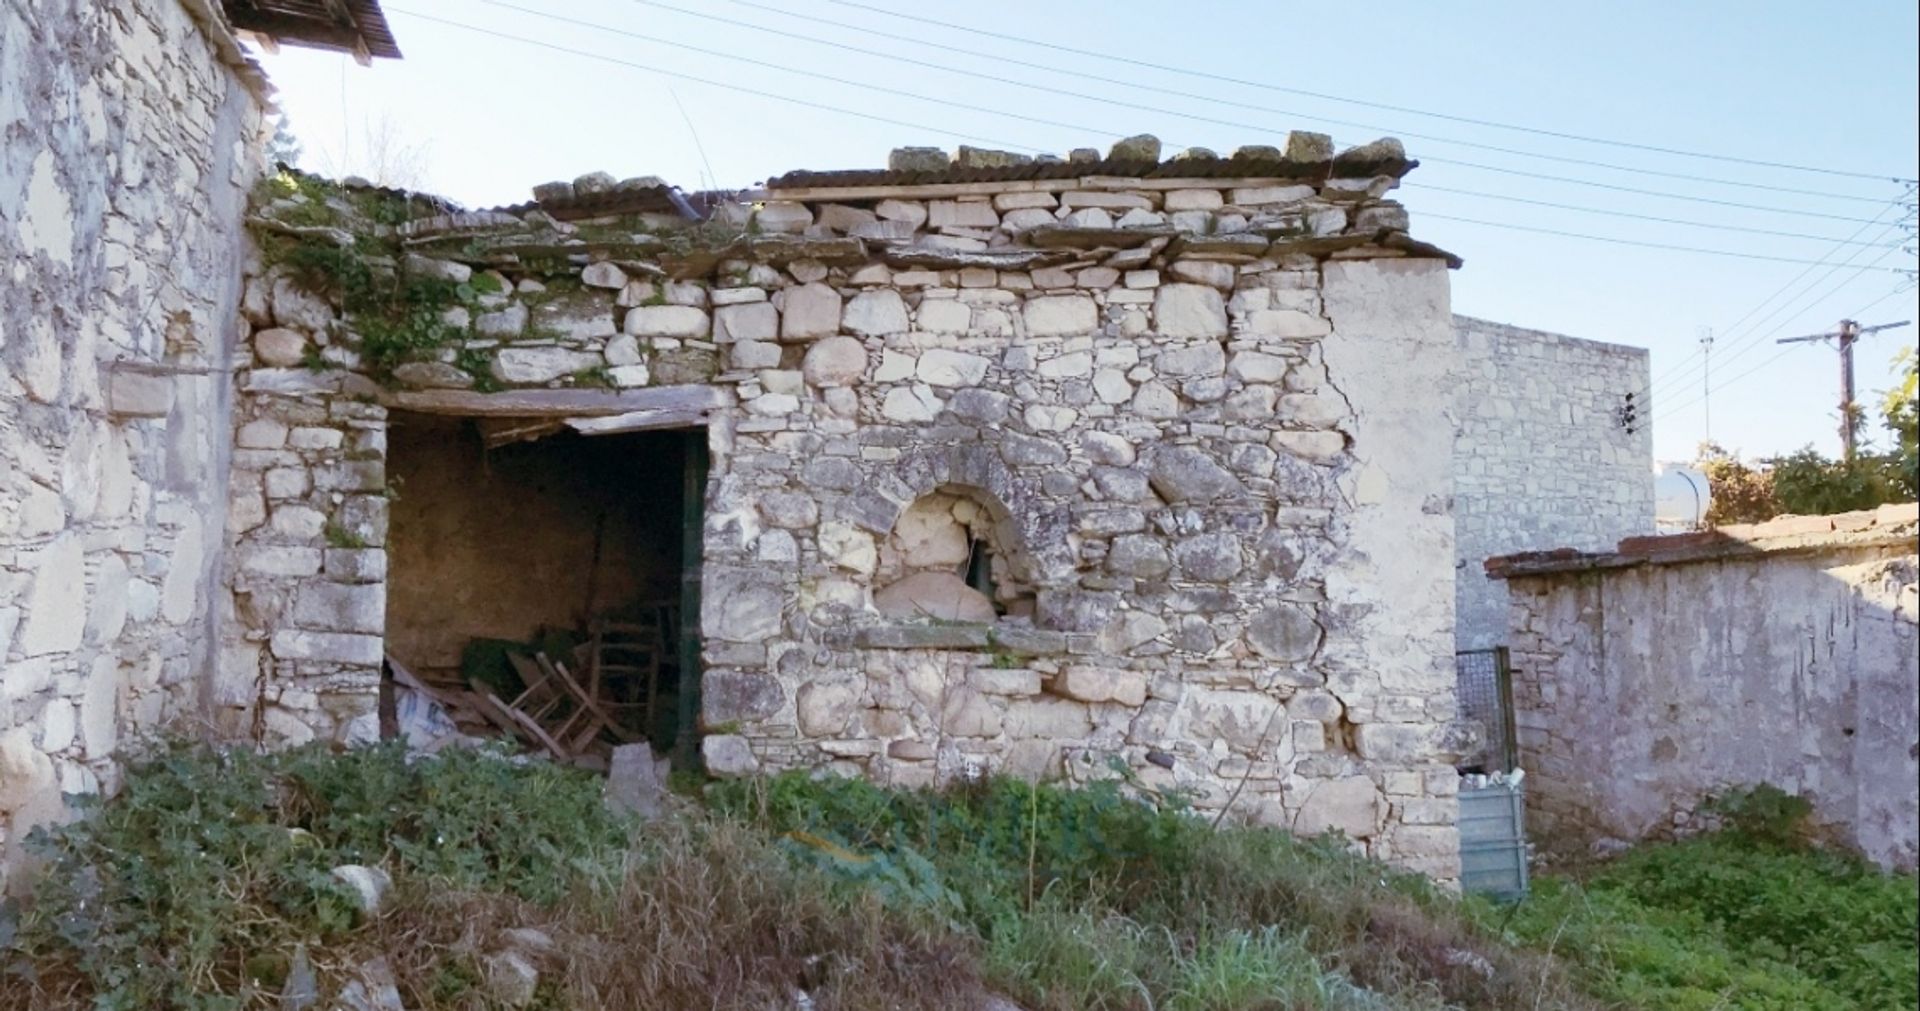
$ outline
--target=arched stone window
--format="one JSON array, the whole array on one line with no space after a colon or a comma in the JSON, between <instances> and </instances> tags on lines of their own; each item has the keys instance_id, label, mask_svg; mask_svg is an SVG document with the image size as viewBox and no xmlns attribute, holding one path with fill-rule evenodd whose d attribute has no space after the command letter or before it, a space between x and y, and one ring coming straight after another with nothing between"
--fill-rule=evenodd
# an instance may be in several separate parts
<instances>
[{"instance_id":1,"label":"arched stone window","mask_svg":"<svg viewBox=\"0 0 1920 1011\"><path fill-rule=\"evenodd\" d=\"M1026 580L1027 567L1020 561L1019 542L1007 512L989 493L969 486L946 484L908 504L881 545L875 577L875 606L890 617L987 622L1001 615L1030 616L1034 592Z\"/></svg>"}]
</instances>

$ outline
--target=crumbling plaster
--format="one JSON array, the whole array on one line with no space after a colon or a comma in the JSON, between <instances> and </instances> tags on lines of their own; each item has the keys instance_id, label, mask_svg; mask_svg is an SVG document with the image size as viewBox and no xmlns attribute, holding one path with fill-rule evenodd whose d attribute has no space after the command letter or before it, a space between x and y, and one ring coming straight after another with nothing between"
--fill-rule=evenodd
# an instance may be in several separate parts
<instances>
[{"instance_id":1,"label":"crumbling plaster","mask_svg":"<svg viewBox=\"0 0 1920 1011\"><path fill-rule=\"evenodd\" d=\"M1920 776L1920 588L1916 585L1915 508L1908 505L1832 517L1797 517L1705 535L1637 539L1621 555L1563 556L1508 575L1512 602L1512 657L1521 763L1528 773L1530 823L1543 844L1565 850L1692 832L1711 822L1699 804L1724 789L1767 783L1811 799L1816 819L1883 865L1914 867L1920 807L1913 785ZM1715 542L1688 554L1688 538Z\"/></svg>"},{"instance_id":2,"label":"crumbling plaster","mask_svg":"<svg viewBox=\"0 0 1920 1011\"><path fill-rule=\"evenodd\" d=\"M202 674L211 668L228 451L231 444L229 358L238 342L233 318L247 241L242 224L246 199L258 171L262 99L256 74L239 64L222 28L205 26L176 0L133 0L111 4L59 3L0 7L0 269L0 697L0 868L12 862L25 827L64 815L63 795L112 788L121 752L148 730L167 721L200 717Z\"/></svg>"}]
</instances>

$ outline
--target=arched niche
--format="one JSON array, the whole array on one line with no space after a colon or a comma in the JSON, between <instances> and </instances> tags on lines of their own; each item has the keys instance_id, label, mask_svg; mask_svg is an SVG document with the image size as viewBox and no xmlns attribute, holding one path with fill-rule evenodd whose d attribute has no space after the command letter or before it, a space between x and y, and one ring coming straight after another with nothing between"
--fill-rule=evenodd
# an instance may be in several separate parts
<instances>
[{"instance_id":1,"label":"arched niche","mask_svg":"<svg viewBox=\"0 0 1920 1011\"><path fill-rule=\"evenodd\" d=\"M904 507L881 542L874 580L876 608L892 617L918 617L954 621L993 621L997 616L1031 617L1034 597L1029 560L1024 556L1022 538L1010 512L992 493L976 486L949 482L924 493Z\"/></svg>"}]
</instances>

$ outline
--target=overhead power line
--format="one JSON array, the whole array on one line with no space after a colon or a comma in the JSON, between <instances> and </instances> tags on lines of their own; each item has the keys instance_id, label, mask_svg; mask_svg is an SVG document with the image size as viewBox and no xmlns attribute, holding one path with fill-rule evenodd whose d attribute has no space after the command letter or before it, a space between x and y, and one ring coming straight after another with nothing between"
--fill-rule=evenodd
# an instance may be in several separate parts
<instances>
[{"instance_id":1,"label":"overhead power line","mask_svg":"<svg viewBox=\"0 0 1920 1011\"><path fill-rule=\"evenodd\" d=\"M1742 325L1823 263L1840 254L1844 247L1840 242L1836 244L1820 257L1819 263L1808 266L1749 309L1740 317L1717 331L1723 339L1736 338ZM1884 219L1888 212L1902 209L1903 202L1911 195L1911 191L1891 201L1877 212L1875 216L1847 237L1848 242L1856 240L1870 228ZM1643 398L1657 388L1677 370L1683 368L1692 356L1688 356L1665 372L1650 379L1648 385L1639 392ZM1902 226L1896 220L1882 231L1870 242L1878 242L1890 236ZM1722 346L1723 355L1730 348Z\"/></svg>"},{"instance_id":2,"label":"overhead power line","mask_svg":"<svg viewBox=\"0 0 1920 1011\"><path fill-rule=\"evenodd\" d=\"M725 81L663 69L594 52L464 23L399 7L388 8L396 13L484 35L623 66L792 104L918 129L928 129L922 124L756 89ZM1610 243L1777 262L1804 263L1808 261L1784 257L1656 243L1562 231L1425 212L1423 217L1440 219ZM873 88L862 82L781 66L773 63L646 36L606 26L594 26L613 32L727 59L731 59L857 87ZM1088 127L908 92L894 91L890 93L958 108L1048 125L1086 131ZM944 135L1009 147L1021 147L1006 141L939 128ZM571 19L530 10L532 14L567 21ZM1120 132L1091 130L1109 136L1120 136ZM513 5L485 0L503 7Z\"/></svg>"},{"instance_id":3,"label":"overhead power line","mask_svg":"<svg viewBox=\"0 0 1920 1011\"><path fill-rule=\"evenodd\" d=\"M1719 392L1762 370L1792 351L1791 347L1764 359L1756 365L1723 381L1700 394L1680 403L1659 410L1654 419L1656 423L1696 404L1712 393ZM1803 305L1794 319L1808 312L1812 307L1829 298L1861 276L1863 267ZM1856 316L1889 297L1884 295L1849 315ZM1777 329L1770 332L1762 332L1760 336L1771 336L1779 333ZM1746 348L1766 345L1756 341Z\"/></svg>"},{"instance_id":4,"label":"overhead power line","mask_svg":"<svg viewBox=\"0 0 1920 1011\"><path fill-rule=\"evenodd\" d=\"M1825 242L1843 245L1868 245L1869 243L1851 239L1838 239L1831 237L1697 221L1692 221L1599 208L1480 192L1422 183L1418 188L1423 192L1438 192L1617 217L1693 227ZM1871 226L1873 219L1861 219Z\"/></svg>"},{"instance_id":5,"label":"overhead power line","mask_svg":"<svg viewBox=\"0 0 1920 1011\"><path fill-rule=\"evenodd\" d=\"M1723 364L1751 349L1765 326L1839 271L1854 264L1855 259L1876 247L1856 248L1838 262L1829 262L1845 248L1838 244L1719 332L1722 336L1721 351ZM1673 383L1689 383L1704 367L1704 360L1693 361L1693 355L1651 382L1641 395L1648 396ZM1900 268L1880 268L1878 264L1897 251L1896 247L1883 247L1881 255L1860 266L1834 291L1873 268L1895 273L1908 273ZM1820 266L1828 266L1825 271L1762 316L1755 316ZM1870 242L1877 244L1901 228L1900 222L1890 222ZM1849 239L1867 230L1864 226ZM1826 296L1814 296L1816 301Z\"/></svg>"},{"instance_id":6,"label":"overhead power line","mask_svg":"<svg viewBox=\"0 0 1920 1011\"><path fill-rule=\"evenodd\" d=\"M1824 262L1743 252L1739 251L1686 246L1572 232L1546 228L1455 216L1427 211L1422 211L1421 219L1437 219L1615 244L1783 263L1819 265ZM1903 271L1893 266L1876 269L1898 273ZM1888 254L1897 250L1888 247Z\"/></svg>"},{"instance_id":7,"label":"overhead power line","mask_svg":"<svg viewBox=\"0 0 1920 1011\"><path fill-rule=\"evenodd\" d=\"M730 82L660 68L591 51L474 25L399 7L388 5L385 9L390 12L478 34L656 74L667 78L683 80L786 103L919 130L935 129L942 135L1010 148L1024 147L1009 141L940 127L931 129L924 124L753 88Z\"/></svg>"},{"instance_id":8,"label":"overhead power line","mask_svg":"<svg viewBox=\"0 0 1920 1011\"><path fill-rule=\"evenodd\" d=\"M1674 172L1597 162L1584 158L1548 154L1403 130L1244 102L1075 70L1074 76L1087 80L1275 115L1352 127L1427 141L1570 164L1705 183L1843 200L1871 201L1875 198L1699 176L1691 172ZM1245 129L1273 129L1126 101L1111 96L1088 94L1052 86L1025 82L798 32L784 30L653 0L630 0L634 3L696 18L893 61L1096 102ZM1062 73L1058 68L997 53L985 52L848 23L802 15L750 0L733 0L736 5L869 35L1053 73ZM1466 163L1428 156L1428 161L1466 166ZM500 6L514 6L492 0L482 0Z\"/></svg>"},{"instance_id":9,"label":"overhead power line","mask_svg":"<svg viewBox=\"0 0 1920 1011\"><path fill-rule=\"evenodd\" d=\"M741 63L959 109L1111 137L1125 136L1129 131L1046 118L919 93L764 60L498 0L480 0L490 5L540 18ZM780 35L871 54L879 57L1043 92L1157 113L1266 134L1281 132L1274 127L1155 107L956 68L722 18L648 0L632 0L638 3ZM1851 222L1865 220L1848 216L1724 200L1552 175L1473 162L1444 161L1460 167L1656 197L1774 213ZM1855 199L1879 203L1880 199L1846 196Z\"/></svg>"},{"instance_id":10,"label":"overhead power line","mask_svg":"<svg viewBox=\"0 0 1920 1011\"><path fill-rule=\"evenodd\" d=\"M826 0L837 5L963 32L1142 68L1240 86L1422 116L1467 124L1676 156L1843 177L1907 183L1915 180L1891 175L1748 158L1604 138L1445 113L1256 81L1073 47L1057 43L914 15L853 0ZM746 0L733 1L757 9L776 9Z\"/></svg>"}]
</instances>

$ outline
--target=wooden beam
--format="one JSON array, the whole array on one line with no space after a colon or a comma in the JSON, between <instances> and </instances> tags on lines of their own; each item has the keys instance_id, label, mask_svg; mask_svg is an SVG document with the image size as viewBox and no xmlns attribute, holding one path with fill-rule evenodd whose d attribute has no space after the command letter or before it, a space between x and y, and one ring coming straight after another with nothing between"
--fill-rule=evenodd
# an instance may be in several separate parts
<instances>
[{"instance_id":1,"label":"wooden beam","mask_svg":"<svg viewBox=\"0 0 1920 1011\"><path fill-rule=\"evenodd\" d=\"M604 435L653 430L698 427L707 423L710 417L710 410L643 410L614 415L586 418L572 418L565 421L566 426L584 435Z\"/></svg>"},{"instance_id":2,"label":"wooden beam","mask_svg":"<svg viewBox=\"0 0 1920 1011\"><path fill-rule=\"evenodd\" d=\"M422 413L475 417L504 416L573 418L647 412L673 412L700 413L722 408L733 402L731 392L707 385L678 385L617 390L584 388L560 389L511 390L491 393L462 390L385 391L379 397L379 402L391 409Z\"/></svg>"},{"instance_id":3,"label":"wooden beam","mask_svg":"<svg viewBox=\"0 0 1920 1011\"><path fill-rule=\"evenodd\" d=\"M234 28L269 35L279 41L287 41L350 52L365 48L364 40L356 29L320 19L298 17L257 10L243 11L234 10L229 15Z\"/></svg>"}]
</instances>

